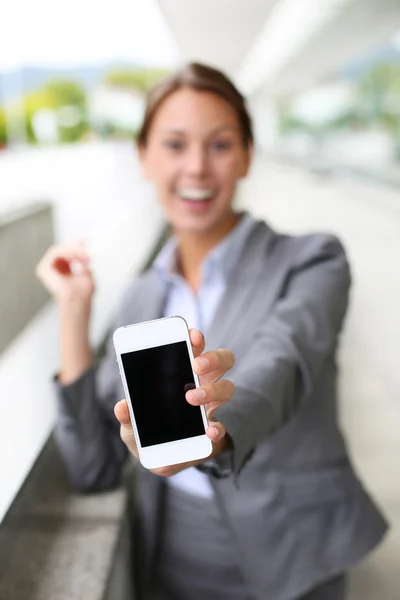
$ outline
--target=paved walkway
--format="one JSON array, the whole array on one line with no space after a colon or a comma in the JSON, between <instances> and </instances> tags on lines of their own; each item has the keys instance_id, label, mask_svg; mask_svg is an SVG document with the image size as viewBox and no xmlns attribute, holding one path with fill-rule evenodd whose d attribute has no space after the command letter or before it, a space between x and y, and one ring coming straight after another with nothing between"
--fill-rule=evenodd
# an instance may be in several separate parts
<instances>
[{"instance_id":1,"label":"paved walkway","mask_svg":"<svg viewBox=\"0 0 400 600\"><path fill-rule=\"evenodd\" d=\"M392 529L383 545L352 572L350 600L399 600L400 596L400 347L400 195L393 190L345 181L321 178L302 170L260 160L253 170L253 176L240 193L240 204L244 205L279 229L294 232L328 230L338 234L346 246L351 262L354 281L350 308L342 341L341 358L341 418L348 440L353 459L363 480L382 508L392 524Z\"/></svg>"}]
</instances>

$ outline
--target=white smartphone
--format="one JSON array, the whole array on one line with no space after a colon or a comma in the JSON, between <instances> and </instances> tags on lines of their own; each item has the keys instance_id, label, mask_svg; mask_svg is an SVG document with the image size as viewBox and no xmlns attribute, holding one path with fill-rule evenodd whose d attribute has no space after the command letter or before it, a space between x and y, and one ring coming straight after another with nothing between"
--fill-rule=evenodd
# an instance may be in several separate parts
<instances>
[{"instance_id":1,"label":"white smartphone","mask_svg":"<svg viewBox=\"0 0 400 600\"><path fill-rule=\"evenodd\" d=\"M151 469L209 457L212 451L212 441L205 435L208 422L204 406L191 406L184 397L188 390L200 386L199 380L192 368L193 355L186 321L181 317L169 317L118 328L113 335L114 346L137 445L140 461L144 467Z\"/></svg>"}]
</instances>

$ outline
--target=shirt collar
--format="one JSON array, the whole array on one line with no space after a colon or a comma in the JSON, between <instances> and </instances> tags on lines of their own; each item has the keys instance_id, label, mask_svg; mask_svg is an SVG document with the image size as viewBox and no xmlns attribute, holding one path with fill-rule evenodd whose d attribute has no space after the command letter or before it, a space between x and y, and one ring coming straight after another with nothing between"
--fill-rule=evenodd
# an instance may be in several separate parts
<instances>
[{"instance_id":1,"label":"shirt collar","mask_svg":"<svg viewBox=\"0 0 400 600\"><path fill-rule=\"evenodd\" d=\"M173 275L178 274L177 263L177 254L178 242L177 238L173 236L174 237L170 237L157 256L154 261L153 265L158 273L162 276Z\"/></svg>"},{"instance_id":2,"label":"shirt collar","mask_svg":"<svg viewBox=\"0 0 400 600\"><path fill-rule=\"evenodd\" d=\"M205 261L205 263L209 263L217 265L225 280L229 278L235 267L244 248L255 223L255 221L251 215L247 213L242 213L240 220L234 229L215 247L211 251Z\"/></svg>"},{"instance_id":3,"label":"shirt collar","mask_svg":"<svg viewBox=\"0 0 400 600\"><path fill-rule=\"evenodd\" d=\"M213 248L204 261L203 266L203 273L211 265L215 265L219 270L225 280L229 278L243 250L249 236L256 222L254 218L248 213L244 212L235 228L216 246ZM177 259L178 239L174 236L169 239L160 252L153 263L156 270L164 280L168 280L174 276L179 275L177 267Z\"/></svg>"}]
</instances>

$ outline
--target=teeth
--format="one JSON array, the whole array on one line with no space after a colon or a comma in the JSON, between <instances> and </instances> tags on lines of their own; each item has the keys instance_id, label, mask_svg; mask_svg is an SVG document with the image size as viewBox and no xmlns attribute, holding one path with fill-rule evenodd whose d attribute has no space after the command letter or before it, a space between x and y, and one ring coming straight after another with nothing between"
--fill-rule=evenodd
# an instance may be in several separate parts
<instances>
[{"instance_id":1,"label":"teeth","mask_svg":"<svg viewBox=\"0 0 400 600\"><path fill-rule=\"evenodd\" d=\"M206 190L190 188L185 188L178 191L179 196L185 199L195 201L200 201L208 199L213 196L213 190Z\"/></svg>"}]
</instances>

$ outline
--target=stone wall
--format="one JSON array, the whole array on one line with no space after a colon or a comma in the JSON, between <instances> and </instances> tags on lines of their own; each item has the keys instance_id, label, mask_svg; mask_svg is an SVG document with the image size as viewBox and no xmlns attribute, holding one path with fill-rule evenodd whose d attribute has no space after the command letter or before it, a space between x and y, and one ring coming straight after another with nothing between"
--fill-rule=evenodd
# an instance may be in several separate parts
<instances>
[{"instance_id":1,"label":"stone wall","mask_svg":"<svg viewBox=\"0 0 400 600\"><path fill-rule=\"evenodd\" d=\"M0 354L13 339L19 334L45 303L48 299L48 295L44 288L35 276L35 267L47 248L53 243L53 219L52 206L47 203L33 203L18 209L0 213Z\"/></svg>"}]
</instances>

